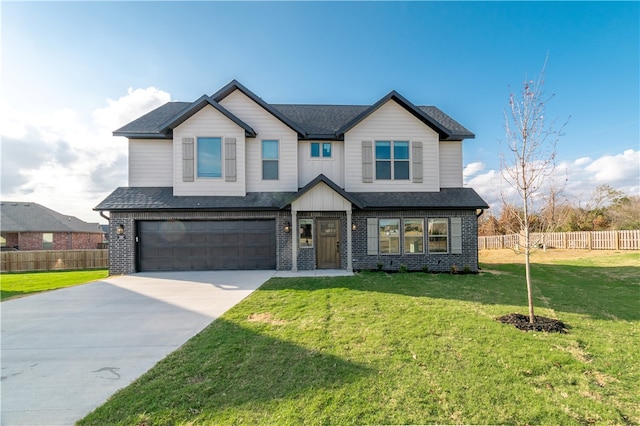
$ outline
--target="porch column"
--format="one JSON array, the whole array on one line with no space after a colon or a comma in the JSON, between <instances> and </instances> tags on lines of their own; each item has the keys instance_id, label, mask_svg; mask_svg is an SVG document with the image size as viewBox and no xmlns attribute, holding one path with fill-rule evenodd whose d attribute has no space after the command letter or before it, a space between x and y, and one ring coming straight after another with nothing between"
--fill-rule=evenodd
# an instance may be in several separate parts
<instances>
[{"instance_id":1,"label":"porch column","mask_svg":"<svg viewBox=\"0 0 640 426\"><path fill-rule=\"evenodd\" d=\"M297 255L298 247L297 249L298 241L298 233L299 231L297 225L297 211L292 209L292 218L291 229L292 245L291 243L292 251L292 271L297 273Z\"/></svg>"},{"instance_id":2,"label":"porch column","mask_svg":"<svg viewBox=\"0 0 640 426\"><path fill-rule=\"evenodd\" d=\"M351 209L347 209L346 213L347 215L347 272L353 272L352 265L352 232L353 234L352 227L352 213Z\"/></svg>"}]
</instances>

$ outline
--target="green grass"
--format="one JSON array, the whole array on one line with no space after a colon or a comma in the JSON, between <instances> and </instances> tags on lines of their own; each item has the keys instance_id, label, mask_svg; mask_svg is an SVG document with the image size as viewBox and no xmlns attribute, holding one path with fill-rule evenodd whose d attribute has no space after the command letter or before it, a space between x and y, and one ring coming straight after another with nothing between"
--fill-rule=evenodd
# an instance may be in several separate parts
<instances>
[{"instance_id":1,"label":"green grass","mask_svg":"<svg viewBox=\"0 0 640 426\"><path fill-rule=\"evenodd\" d=\"M108 272L105 268L100 270L61 271L51 272L19 273L14 273L8 274L4 273L0 275L0 300L4 300L36 293L46 291L73 286L105 278L108 276Z\"/></svg>"},{"instance_id":2,"label":"green grass","mask_svg":"<svg viewBox=\"0 0 640 426\"><path fill-rule=\"evenodd\" d=\"M79 422L83 425L266 424L589 424L640 424L640 263L629 266L614 256L595 261L533 265L534 290L537 314L561 319L571 327L567 334L525 333L494 319L509 312L526 313L526 294L521 265L483 265L487 272L476 275L363 273L353 277L273 279L103 405Z\"/></svg>"}]
</instances>

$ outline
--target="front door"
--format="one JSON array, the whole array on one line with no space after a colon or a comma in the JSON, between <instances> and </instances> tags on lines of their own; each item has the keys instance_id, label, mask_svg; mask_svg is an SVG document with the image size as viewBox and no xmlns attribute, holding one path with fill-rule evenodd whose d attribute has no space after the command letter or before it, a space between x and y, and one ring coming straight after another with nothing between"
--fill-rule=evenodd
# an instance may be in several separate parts
<instances>
[{"instance_id":1,"label":"front door","mask_svg":"<svg viewBox=\"0 0 640 426\"><path fill-rule=\"evenodd\" d=\"M317 269L340 269L340 221L336 219L317 219L318 227L317 260Z\"/></svg>"}]
</instances>

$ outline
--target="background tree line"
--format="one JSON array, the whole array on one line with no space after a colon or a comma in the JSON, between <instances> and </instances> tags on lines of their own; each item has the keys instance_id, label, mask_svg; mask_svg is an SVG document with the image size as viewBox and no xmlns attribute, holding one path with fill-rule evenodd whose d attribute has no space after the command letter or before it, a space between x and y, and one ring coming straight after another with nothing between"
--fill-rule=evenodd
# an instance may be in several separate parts
<instances>
[{"instance_id":1,"label":"background tree line","mask_svg":"<svg viewBox=\"0 0 640 426\"><path fill-rule=\"evenodd\" d=\"M571 201L561 198L560 194L552 189L544 197L541 210L530 213L529 227L531 232L560 232L583 231L624 230L640 229L640 196L636 195L630 196L607 185L600 185L595 189L586 203ZM505 235L519 232L521 226L522 208L503 201L498 217L490 213L480 217L479 228L479 235L483 236L500 235Z\"/></svg>"}]
</instances>

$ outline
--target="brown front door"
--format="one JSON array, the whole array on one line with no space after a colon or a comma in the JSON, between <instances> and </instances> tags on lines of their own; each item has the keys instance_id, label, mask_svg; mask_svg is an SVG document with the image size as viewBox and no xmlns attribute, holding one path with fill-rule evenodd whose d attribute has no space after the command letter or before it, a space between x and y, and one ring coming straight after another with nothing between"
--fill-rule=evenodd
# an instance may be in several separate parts
<instances>
[{"instance_id":1,"label":"brown front door","mask_svg":"<svg viewBox=\"0 0 640 426\"><path fill-rule=\"evenodd\" d=\"M318 229L317 258L317 269L336 269L340 268L340 233L339 220L335 219L317 219Z\"/></svg>"}]
</instances>

